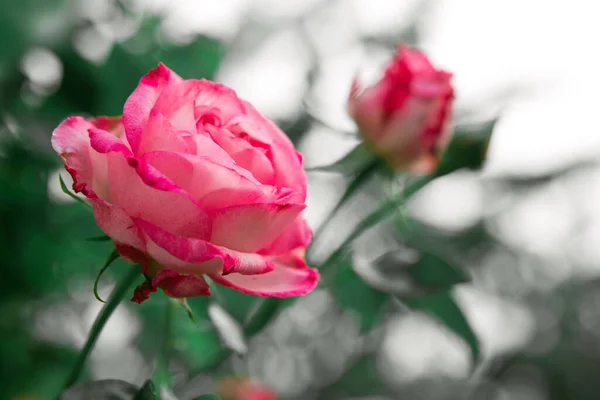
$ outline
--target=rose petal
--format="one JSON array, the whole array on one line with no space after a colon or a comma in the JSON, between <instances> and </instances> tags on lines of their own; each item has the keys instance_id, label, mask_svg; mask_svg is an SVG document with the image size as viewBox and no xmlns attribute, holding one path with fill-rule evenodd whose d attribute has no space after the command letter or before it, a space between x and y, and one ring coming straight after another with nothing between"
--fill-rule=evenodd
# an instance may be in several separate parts
<instances>
[{"instance_id":1,"label":"rose petal","mask_svg":"<svg viewBox=\"0 0 600 400\"><path fill-rule=\"evenodd\" d=\"M259 253L266 255L275 255L287 253L297 248L306 248L312 239L312 232L302 215L298 215L292 223L272 242L263 248Z\"/></svg>"},{"instance_id":2,"label":"rose petal","mask_svg":"<svg viewBox=\"0 0 600 400\"><path fill-rule=\"evenodd\" d=\"M244 252L256 252L276 239L306 206L297 204L247 204L249 205L233 206L209 212L213 224L213 228L210 240L213 244Z\"/></svg>"},{"instance_id":3,"label":"rose petal","mask_svg":"<svg viewBox=\"0 0 600 400\"><path fill-rule=\"evenodd\" d=\"M188 144L182 135L177 132L171 122L165 118L162 114L155 109L150 112L147 124L143 127L143 133L137 153L138 155L157 150L179 152L189 153L190 151Z\"/></svg>"},{"instance_id":4,"label":"rose petal","mask_svg":"<svg viewBox=\"0 0 600 400\"><path fill-rule=\"evenodd\" d=\"M262 185L246 172L234 165L223 165L211 158L195 156L186 154L158 151L144 154L143 159L167 177L171 181L191 194L207 210L217 207L222 208L234 205L276 201L280 196L280 192L269 186Z\"/></svg>"},{"instance_id":5,"label":"rose petal","mask_svg":"<svg viewBox=\"0 0 600 400\"><path fill-rule=\"evenodd\" d=\"M115 241L143 251L145 247L141 236L134 222L125 211L121 208L108 203L100 199L95 199L91 201L96 222L102 231L106 233L109 237Z\"/></svg>"},{"instance_id":6,"label":"rose petal","mask_svg":"<svg viewBox=\"0 0 600 400\"><path fill-rule=\"evenodd\" d=\"M300 202L304 202L306 198L307 186L307 178L302 165L302 157L295 149L292 143L286 135L270 120L261 115L253 106L246 102L244 102L245 111L246 115L242 115L231 121L227 128L239 136L245 135L269 146L270 150L267 154L270 159L274 171L274 175L271 181L274 186L281 187L286 187L294 189L299 195L296 201Z\"/></svg>"},{"instance_id":7,"label":"rose petal","mask_svg":"<svg viewBox=\"0 0 600 400\"><path fill-rule=\"evenodd\" d=\"M159 97L156 102L156 108L164 115L168 118L174 115L183 107L188 104L195 104L200 107L195 107L195 119L198 120L208 110L212 107L219 110L220 115L225 122L244 112L244 106L233 90L221 84L215 83L204 79L196 80L184 80L176 85L169 86Z\"/></svg>"},{"instance_id":8,"label":"rose petal","mask_svg":"<svg viewBox=\"0 0 600 400\"><path fill-rule=\"evenodd\" d=\"M71 174L73 181L73 190L76 192L81 192L89 198L93 198L97 197L93 189L93 184L94 170L93 161L90 155L90 143L87 129L94 128L92 124L81 117L69 117L62 122L54 131L52 135L52 145L54 149L64 161L66 170Z\"/></svg>"},{"instance_id":9,"label":"rose petal","mask_svg":"<svg viewBox=\"0 0 600 400\"><path fill-rule=\"evenodd\" d=\"M123 121L127 139L134 153L137 153L141 140L143 129L148 119L150 112L159 96L167 87L174 85L182 81L180 77L160 62L157 67L146 74L140 81L137 87L127 100L124 106Z\"/></svg>"},{"instance_id":10,"label":"rose petal","mask_svg":"<svg viewBox=\"0 0 600 400\"><path fill-rule=\"evenodd\" d=\"M167 296L174 298L184 298L198 296L210 296L210 290L209 286L203 278L195 275L182 275L172 269L164 269L159 271L152 281L153 288L160 287Z\"/></svg>"},{"instance_id":11,"label":"rose petal","mask_svg":"<svg viewBox=\"0 0 600 400\"><path fill-rule=\"evenodd\" d=\"M209 219L206 213L191 196L143 160L134 158L126 159L121 152L112 152L107 154L108 160L108 175L112 204L121 208L129 215L133 217L140 217L179 235L203 238L209 237L211 229ZM177 212L165 212L165 206Z\"/></svg>"},{"instance_id":12,"label":"rose petal","mask_svg":"<svg viewBox=\"0 0 600 400\"><path fill-rule=\"evenodd\" d=\"M248 274L258 274L267 272L274 269L273 263L258 254L244 253L217 246L204 240L192 238L177 236L146 221L140 219L135 221L137 225L146 235L147 249L149 255L163 266L171 268L182 273L207 274L229 274L233 273Z\"/></svg>"},{"instance_id":13,"label":"rose petal","mask_svg":"<svg viewBox=\"0 0 600 400\"><path fill-rule=\"evenodd\" d=\"M318 283L319 275L317 270L306 266L304 260L295 254L291 254L274 259L275 267L273 271L264 274L256 275L248 275L232 274L225 277L217 275L209 275L212 280L222 285L235 289L244 293L262 296L283 297L300 296L308 293L314 289Z\"/></svg>"}]
</instances>

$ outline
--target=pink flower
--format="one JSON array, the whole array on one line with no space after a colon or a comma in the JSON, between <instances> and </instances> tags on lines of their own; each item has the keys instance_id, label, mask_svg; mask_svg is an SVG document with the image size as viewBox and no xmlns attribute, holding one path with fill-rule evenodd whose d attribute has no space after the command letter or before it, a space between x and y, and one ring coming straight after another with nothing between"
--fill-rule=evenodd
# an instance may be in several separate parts
<instances>
[{"instance_id":1,"label":"pink flower","mask_svg":"<svg viewBox=\"0 0 600 400\"><path fill-rule=\"evenodd\" d=\"M397 54L388 66L382 79L375 85L361 92L360 85L355 78L349 100L349 111L356 122L365 141L395 169L404 169L421 173L430 173L435 169L440 153L446 145L450 132L451 105L453 98L453 90L450 82L451 74L434 68L425 55L416 50L400 45Z\"/></svg>"},{"instance_id":2,"label":"pink flower","mask_svg":"<svg viewBox=\"0 0 600 400\"><path fill-rule=\"evenodd\" d=\"M100 117L88 120L81 117L69 117L53 132L52 143L74 180L73 189L84 194L91 202L97 224L114 241L122 256L128 261L141 263L147 281L137 289L133 301L141 302L159 286L168 296L179 298L210 294L205 276L220 284L247 293L265 296L286 297L306 294L316 286L319 273L305 264L304 253L311 238L311 232L301 214L305 206L307 183L301 156L284 133L247 102L238 98L231 88L205 80L184 80L164 65L160 65L143 77L125 104L122 117Z\"/></svg>"},{"instance_id":3,"label":"pink flower","mask_svg":"<svg viewBox=\"0 0 600 400\"><path fill-rule=\"evenodd\" d=\"M227 377L220 380L217 385L217 393L222 400L277 400L277 395L268 387L256 381L247 378L231 377Z\"/></svg>"}]
</instances>

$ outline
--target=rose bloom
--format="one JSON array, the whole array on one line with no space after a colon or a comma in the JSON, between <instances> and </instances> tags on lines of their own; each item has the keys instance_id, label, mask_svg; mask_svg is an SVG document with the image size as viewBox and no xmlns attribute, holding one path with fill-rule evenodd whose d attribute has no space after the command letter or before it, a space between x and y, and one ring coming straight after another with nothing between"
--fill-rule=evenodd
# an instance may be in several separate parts
<instances>
[{"instance_id":1,"label":"rose bloom","mask_svg":"<svg viewBox=\"0 0 600 400\"><path fill-rule=\"evenodd\" d=\"M217 283L249 294L283 297L306 294L316 286L319 273L305 264L304 254L312 234L301 214L305 206L307 183L301 156L287 137L277 126L226 86L205 80L184 80L164 65L160 65L143 77L125 104L122 117L100 117L87 120L81 117L69 117L53 132L52 143L74 180L73 189L84 194L91 203L97 224L115 243L121 255L128 261L140 263L147 280L136 289L133 301L141 302L159 287L169 296L179 298L210 294L205 275Z\"/></svg>"},{"instance_id":2,"label":"rose bloom","mask_svg":"<svg viewBox=\"0 0 600 400\"><path fill-rule=\"evenodd\" d=\"M450 130L451 108L453 97L453 89L450 83L451 74L434 68L425 55L404 45L400 45L394 59L389 63L382 79L377 84L362 91L357 78L353 83L348 105L349 112L359 127L360 132L366 143L395 169L401 169L419 173L431 173L437 165L440 155L449 140Z\"/></svg>"},{"instance_id":3,"label":"rose bloom","mask_svg":"<svg viewBox=\"0 0 600 400\"><path fill-rule=\"evenodd\" d=\"M217 395L223 400L277 400L277 395L273 390L257 381L246 378L236 377L225 377L218 381L217 386Z\"/></svg>"}]
</instances>

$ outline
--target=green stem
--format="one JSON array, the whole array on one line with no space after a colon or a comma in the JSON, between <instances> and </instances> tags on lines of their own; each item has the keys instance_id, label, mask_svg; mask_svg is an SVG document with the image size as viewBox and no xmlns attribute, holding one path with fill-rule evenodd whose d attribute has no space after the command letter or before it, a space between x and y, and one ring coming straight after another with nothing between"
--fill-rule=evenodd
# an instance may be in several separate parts
<instances>
[{"instance_id":1,"label":"green stem","mask_svg":"<svg viewBox=\"0 0 600 400\"><path fill-rule=\"evenodd\" d=\"M351 197L353 193L369 180L370 177L380 170L381 164L379 160L375 160L361 170L349 184L343 194L322 224L318 227L313 236L313 239L307 253L310 254L312 246L321 241L319 240L328 224L342 207Z\"/></svg>"},{"instance_id":2,"label":"green stem","mask_svg":"<svg viewBox=\"0 0 600 400\"><path fill-rule=\"evenodd\" d=\"M140 269L139 265L133 265L122 279L117 283L108 300L96 318L93 324L85 344L80 352L68 378L62 388L66 389L77 381L82 369L89 354L93 348L100 333L113 312L126 294L136 278L140 276Z\"/></svg>"},{"instance_id":3,"label":"green stem","mask_svg":"<svg viewBox=\"0 0 600 400\"><path fill-rule=\"evenodd\" d=\"M409 185L398 195L384 202L359 223L348 237L344 241L326 260L321 266L320 271L323 274L343 256L350 244L367 230L380 222L390 215L403 203L434 178L433 176L425 176L415 181Z\"/></svg>"},{"instance_id":4,"label":"green stem","mask_svg":"<svg viewBox=\"0 0 600 400\"><path fill-rule=\"evenodd\" d=\"M154 381L159 388L164 386L171 387L171 381L169 373L169 360L171 355L174 325L175 310L180 306L177 301L170 298L167 298L164 326L164 333L162 349L158 359L157 367L154 376Z\"/></svg>"}]
</instances>

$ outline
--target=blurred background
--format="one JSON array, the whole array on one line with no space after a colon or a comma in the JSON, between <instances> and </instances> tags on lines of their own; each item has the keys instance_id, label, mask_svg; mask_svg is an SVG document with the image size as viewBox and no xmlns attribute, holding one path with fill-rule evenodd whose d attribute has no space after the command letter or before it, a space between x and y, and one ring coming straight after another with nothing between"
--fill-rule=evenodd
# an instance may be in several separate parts
<instances>
[{"instance_id":1,"label":"blurred background","mask_svg":"<svg viewBox=\"0 0 600 400\"><path fill-rule=\"evenodd\" d=\"M280 312L264 318L265 329L248 329L245 324L264 300L221 288L211 298L191 300L198 324L191 324L183 308L170 311L166 297L156 295L142 305L127 302L119 306L103 332L87 364L85 379L118 379L139 387L153 375L165 335L165 318L172 318L170 369L174 385L164 398L191 399L213 391L220 376L248 375L265 383L286 399L485 399L512 400L597 399L600 388L600 143L596 113L600 60L595 50L600 33L594 1L579 0L18 0L0 0L0 315L0 399L52 399L58 393L101 305L92 294L93 281L111 249L111 243L86 240L101 235L90 212L60 191L58 174L71 184L49 142L52 131L67 115L117 115L142 75L161 61L185 78L208 78L227 84L280 125L304 155L307 168L332 164L360 142L344 107L354 75L374 80L401 40L426 52L436 65L453 73L456 91L455 126L466 129L495 121L487 159L481 171L461 169L427 184L397 215L359 237L335 278ZM333 218L313 248L312 260L323 261L367 213L404 183L376 176ZM350 180L334 172L309 171L308 221L314 230L324 222ZM436 292L405 272L417 264L456 266L473 280ZM126 265L118 260L101 279L100 292L105 299ZM419 302L422 312L406 305Z\"/></svg>"}]
</instances>

